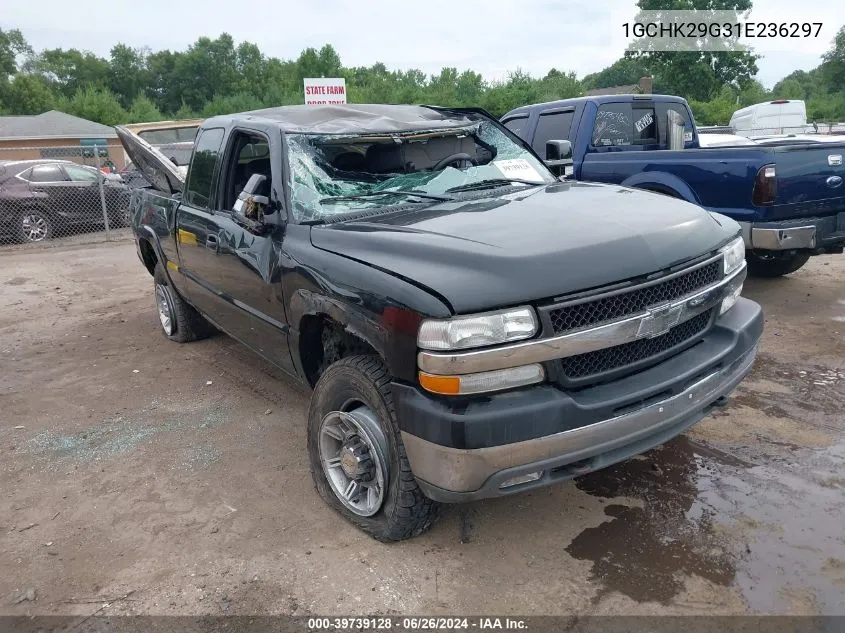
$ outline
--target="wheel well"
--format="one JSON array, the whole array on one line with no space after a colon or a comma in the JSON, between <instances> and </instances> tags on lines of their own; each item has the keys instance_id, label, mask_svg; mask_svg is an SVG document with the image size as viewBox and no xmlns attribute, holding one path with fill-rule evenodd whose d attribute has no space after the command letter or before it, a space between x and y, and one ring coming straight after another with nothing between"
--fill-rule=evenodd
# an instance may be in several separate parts
<instances>
[{"instance_id":1,"label":"wheel well","mask_svg":"<svg viewBox=\"0 0 845 633\"><path fill-rule=\"evenodd\" d=\"M141 238L139 241L139 248L143 262L146 268L151 275L154 275L158 259L152 246L148 240Z\"/></svg>"},{"instance_id":2,"label":"wheel well","mask_svg":"<svg viewBox=\"0 0 845 633\"><path fill-rule=\"evenodd\" d=\"M300 336L299 351L303 369L309 384L313 387L326 369L335 362L345 357L361 354L377 354L376 350L368 343L350 332L341 324L325 314L305 315L300 323Z\"/></svg>"},{"instance_id":3,"label":"wheel well","mask_svg":"<svg viewBox=\"0 0 845 633\"><path fill-rule=\"evenodd\" d=\"M649 185L640 187L640 188L644 190L665 195L671 197L675 198L682 199L682 197L679 193L672 189L668 187L664 187L659 185Z\"/></svg>"}]
</instances>

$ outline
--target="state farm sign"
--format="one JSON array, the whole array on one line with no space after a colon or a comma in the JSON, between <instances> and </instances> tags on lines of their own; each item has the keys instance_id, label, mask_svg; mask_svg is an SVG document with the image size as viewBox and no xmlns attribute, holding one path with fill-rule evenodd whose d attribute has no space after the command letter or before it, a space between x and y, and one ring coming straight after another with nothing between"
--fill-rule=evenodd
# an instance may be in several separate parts
<instances>
[{"instance_id":1,"label":"state farm sign","mask_svg":"<svg viewBox=\"0 0 845 633\"><path fill-rule=\"evenodd\" d=\"M345 78L304 78L304 96L306 105L317 104L347 104Z\"/></svg>"}]
</instances>

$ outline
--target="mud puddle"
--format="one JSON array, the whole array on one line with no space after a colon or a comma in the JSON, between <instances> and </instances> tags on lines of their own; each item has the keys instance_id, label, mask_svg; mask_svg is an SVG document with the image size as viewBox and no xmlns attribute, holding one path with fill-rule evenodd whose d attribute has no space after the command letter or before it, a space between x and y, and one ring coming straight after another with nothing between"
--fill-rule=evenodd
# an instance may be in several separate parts
<instances>
[{"instance_id":1,"label":"mud puddle","mask_svg":"<svg viewBox=\"0 0 845 633\"><path fill-rule=\"evenodd\" d=\"M765 466L752 466L718 450L681 437L635 460L579 479L575 485L588 494L609 499L625 497L643 502L641 507L611 504L604 508L609 521L585 530L565 549L572 557L593 562L591 577L600 587L594 603L614 590L640 602L668 603L683 591L685 578L693 574L720 586L738 586L750 610L762 613L845 613L841 597L845 589L845 532L842 528L845 506L845 444L840 444L808 457L793 473Z\"/></svg>"},{"instance_id":2,"label":"mud puddle","mask_svg":"<svg viewBox=\"0 0 845 633\"><path fill-rule=\"evenodd\" d=\"M593 601L615 591L638 601L670 604L683 590L686 577L697 576L716 585L737 587L751 612L845 614L845 531L841 525L845 514L845 415L845 382L842 370L815 366L793 367L764 356L725 411L703 421L690 433L633 460L575 480L579 490L605 499L626 498L625 506L611 501L605 509L608 520L579 534L566 549L573 558L592 562L591 576L600 588Z\"/></svg>"}]
</instances>

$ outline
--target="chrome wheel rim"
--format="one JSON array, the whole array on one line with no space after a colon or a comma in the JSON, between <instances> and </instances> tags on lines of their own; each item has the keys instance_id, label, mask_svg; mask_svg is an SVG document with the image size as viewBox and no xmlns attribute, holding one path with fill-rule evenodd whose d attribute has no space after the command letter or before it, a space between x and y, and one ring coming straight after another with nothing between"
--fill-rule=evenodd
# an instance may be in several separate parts
<instances>
[{"instance_id":1,"label":"chrome wheel rim","mask_svg":"<svg viewBox=\"0 0 845 633\"><path fill-rule=\"evenodd\" d=\"M349 412L333 411L327 414L321 422L318 441L320 457L323 470L333 492L343 505L359 516L368 517L378 512L383 504L386 490L387 474L387 442L377 417L368 406L360 406Z\"/></svg>"},{"instance_id":2,"label":"chrome wheel rim","mask_svg":"<svg viewBox=\"0 0 845 633\"><path fill-rule=\"evenodd\" d=\"M32 242L42 241L46 238L48 226L47 220L39 214L35 213L30 213L23 216L22 221L22 228L23 234L26 240Z\"/></svg>"},{"instance_id":3,"label":"chrome wheel rim","mask_svg":"<svg viewBox=\"0 0 845 633\"><path fill-rule=\"evenodd\" d=\"M156 284L155 291L157 308L160 322L165 333L169 336L173 334L174 328L170 298L168 288L161 284Z\"/></svg>"}]
</instances>

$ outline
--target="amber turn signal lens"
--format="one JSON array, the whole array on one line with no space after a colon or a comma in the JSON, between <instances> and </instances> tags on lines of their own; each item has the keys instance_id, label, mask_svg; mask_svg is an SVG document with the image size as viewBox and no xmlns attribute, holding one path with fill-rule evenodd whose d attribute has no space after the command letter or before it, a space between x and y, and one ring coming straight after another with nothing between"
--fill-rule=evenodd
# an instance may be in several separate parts
<instances>
[{"instance_id":1,"label":"amber turn signal lens","mask_svg":"<svg viewBox=\"0 0 845 633\"><path fill-rule=\"evenodd\" d=\"M435 393L447 395L456 395L460 393L461 382L459 376L453 376L435 375L420 371L418 374L421 386L428 391Z\"/></svg>"}]
</instances>

